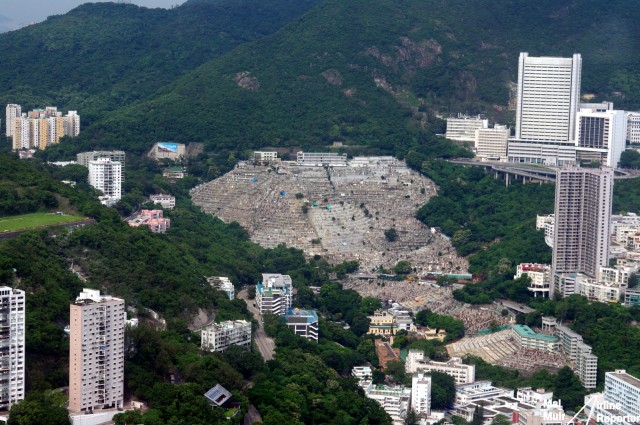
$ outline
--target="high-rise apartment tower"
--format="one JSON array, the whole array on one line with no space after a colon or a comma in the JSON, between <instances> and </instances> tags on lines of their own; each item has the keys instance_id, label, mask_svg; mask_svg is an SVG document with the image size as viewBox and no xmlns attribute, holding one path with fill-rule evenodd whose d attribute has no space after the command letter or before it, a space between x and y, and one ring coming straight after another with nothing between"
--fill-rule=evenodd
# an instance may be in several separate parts
<instances>
[{"instance_id":1,"label":"high-rise apartment tower","mask_svg":"<svg viewBox=\"0 0 640 425\"><path fill-rule=\"evenodd\" d=\"M15 290L9 287L3 286L0 290L0 410L9 410L13 404L24 399L25 389L25 292L21 290Z\"/></svg>"},{"instance_id":2,"label":"high-rise apartment tower","mask_svg":"<svg viewBox=\"0 0 640 425\"><path fill-rule=\"evenodd\" d=\"M14 131L14 119L21 116L21 106L17 104L8 104L6 107L6 119L5 123L6 129L6 137L13 137Z\"/></svg>"},{"instance_id":3,"label":"high-rise apartment tower","mask_svg":"<svg viewBox=\"0 0 640 425\"><path fill-rule=\"evenodd\" d=\"M124 300L100 294L100 291L85 288L70 307L70 354L69 377L69 410L76 412L123 406L124 370L124 351L125 305Z\"/></svg>"},{"instance_id":4,"label":"high-rise apartment tower","mask_svg":"<svg viewBox=\"0 0 640 425\"><path fill-rule=\"evenodd\" d=\"M614 175L611 168L594 169L573 167L558 169L556 180L555 207L555 223L552 267L555 280L559 274L566 274L582 273L590 277L596 277L599 266L607 266L609 259L609 243Z\"/></svg>"}]
</instances>

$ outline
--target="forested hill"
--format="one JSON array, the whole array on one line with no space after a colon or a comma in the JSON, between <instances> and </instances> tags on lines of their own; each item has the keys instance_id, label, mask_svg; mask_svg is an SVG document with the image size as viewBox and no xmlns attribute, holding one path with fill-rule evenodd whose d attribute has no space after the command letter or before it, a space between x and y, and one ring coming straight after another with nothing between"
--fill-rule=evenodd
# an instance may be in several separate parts
<instances>
[{"instance_id":1,"label":"forested hill","mask_svg":"<svg viewBox=\"0 0 640 425\"><path fill-rule=\"evenodd\" d=\"M206 140L211 147L256 147L270 145L321 145L338 140L387 148L413 137L416 122L424 125L426 118L417 111L486 112L505 120L513 119L508 111L509 83L517 80L518 52L527 51L532 55L565 56L579 51L583 56L583 93L593 94L595 100L609 99L619 107L637 108L640 97L640 81L634 71L640 61L640 34L634 29L640 13L637 8L629 8L626 1L520 0L508 2L493 0L454 2L443 0L324 0L321 4L276 33L233 51L204 65L163 89L152 98L108 116L85 136L104 144L124 143L142 130L144 139Z\"/></svg>"},{"instance_id":2,"label":"forested hill","mask_svg":"<svg viewBox=\"0 0 640 425\"><path fill-rule=\"evenodd\" d=\"M319 0L219 0L215 1L190 2L174 9L149 9L129 4L99 3L84 4L64 15L50 17L45 22L0 35L0 71L0 103L18 103L29 108L51 105L79 110L85 125L115 109L147 96L184 73L244 42L254 40L275 31L316 4Z\"/></svg>"}]
</instances>

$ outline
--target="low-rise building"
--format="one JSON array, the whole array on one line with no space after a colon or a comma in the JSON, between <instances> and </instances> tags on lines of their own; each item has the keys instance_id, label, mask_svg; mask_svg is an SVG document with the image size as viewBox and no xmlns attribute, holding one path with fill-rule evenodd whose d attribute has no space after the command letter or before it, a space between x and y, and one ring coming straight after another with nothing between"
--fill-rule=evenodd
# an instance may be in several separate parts
<instances>
[{"instance_id":1,"label":"low-rise building","mask_svg":"<svg viewBox=\"0 0 640 425\"><path fill-rule=\"evenodd\" d=\"M591 347L584 343L581 336L567 327L562 325L556 327L556 335L559 339L560 348L574 363L574 371L578 376L581 382L586 389L591 389L596 387L597 375L597 357L592 352Z\"/></svg>"},{"instance_id":2,"label":"low-rise building","mask_svg":"<svg viewBox=\"0 0 640 425\"><path fill-rule=\"evenodd\" d=\"M407 388L403 386L392 387L384 385L376 385L372 384L367 388L365 390L365 395L369 398L376 400L390 416L394 425L404 425L404 419L408 410L409 410L411 398L411 388Z\"/></svg>"},{"instance_id":3,"label":"low-rise building","mask_svg":"<svg viewBox=\"0 0 640 425\"><path fill-rule=\"evenodd\" d=\"M288 327L293 330L295 334L316 342L318 342L319 332L319 322L316 310L290 309L287 310L285 317L285 321Z\"/></svg>"},{"instance_id":4,"label":"low-rise building","mask_svg":"<svg viewBox=\"0 0 640 425\"><path fill-rule=\"evenodd\" d=\"M186 147L184 144L172 142L159 142L154 144L148 154L148 157L158 160L161 159L167 159L176 160L180 159L184 157L186 152Z\"/></svg>"},{"instance_id":5,"label":"low-rise building","mask_svg":"<svg viewBox=\"0 0 640 425\"><path fill-rule=\"evenodd\" d=\"M445 362L439 362L425 358L424 352L421 350L410 349L405 360L405 369L407 373L412 374L420 372L430 373L431 372L442 372L453 377L456 385L472 384L475 380L475 365L467 365L462 363L462 359L457 357L453 357L449 360Z\"/></svg>"},{"instance_id":6,"label":"low-rise building","mask_svg":"<svg viewBox=\"0 0 640 425\"><path fill-rule=\"evenodd\" d=\"M397 322L396 321L396 317L388 311L384 310L376 310L373 315L368 317L370 322L368 333L375 335L392 336L396 334L398 330Z\"/></svg>"},{"instance_id":7,"label":"low-rise building","mask_svg":"<svg viewBox=\"0 0 640 425\"><path fill-rule=\"evenodd\" d=\"M231 320L218 323L213 323L201 330L201 348L206 351L217 352L222 352L233 345L237 345L249 350L251 346L251 323L245 320Z\"/></svg>"},{"instance_id":8,"label":"low-rise building","mask_svg":"<svg viewBox=\"0 0 640 425\"><path fill-rule=\"evenodd\" d=\"M518 425L565 425L571 422L571 417L565 414L564 410L560 402L547 402L549 403L537 404L532 408L528 408L521 405L519 409L518 420Z\"/></svg>"},{"instance_id":9,"label":"low-rise building","mask_svg":"<svg viewBox=\"0 0 640 425\"><path fill-rule=\"evenodd\" d=\"M506 126L496 125L492 128L479 128L475 130L475 140L476 156L483 160L489 160L507 162L508 141L510 134L510 130Z\"/></svg>"},{"instance_id":10,"label":"low-rise building","mask_svg":"<svg viewBox=\"0 0 640 425\"><path fill-rule=\"evenodd\" d=\"M483 400L488 400L500 397L508 397L517 401L514 397L514 390L496 387L489 381L478 381L473 383L462 385L458 385L456 388L456 405L461 404L466 404Z\"/></svg>"},{"instance_id":11,"label":"low-rise building","mask_svg":"<svg viewBox=\"0 0 640 425\"><path fill-rule=\"evenodd\" d=\"M170 218L163 218L163 210L141 210L137 216L127 221L128 224L132 227L147 226L152 233L165 233L170 227Z\"/></svg>"},{"instance_id":12,"label":"low-rise building","mask_svg":"<svg viewBox=\"0 0 640 425\"><path fill-rule=\"evenodd\" d=\"M375 346L376 354L378 358L380 369L382 371L384 371L389 361L400 361L400 350L396 348L392 348L388 342L377 339L375 341Z\"/></svg>"},{"instance_id":13,"label":"low-rise building","mask_svg":"<svg viewBox=\"0 0 640 425\"><path fill-rule=\"evenodd\" d=\"M352 376L353 376L359 381L371 381L372 379L372 371L371 367L367 366L355 366L352 370Z\"/></svg>"},{"instance_id":14,"label":"low-rise building","mask_svg":"<svg viewBox=\"0 0 640 425\"><path fill-rule=\"evenodd\" d=\"M164 194L155 194L150 196L150 200L152 203L159 204L163 207L161 208L172 210L175 206L175 196Z\"/></svg>"},{"instance_id":15,"label":"low-rise building","mask_svg":"<svg viewBox=\"0 0 640 425\"><path fill-rule=\"evenodd\" d=\"M278 159L278 153L275 151L255 151L251 154L250 159L252 161L262 163L266 162L270 162L277 161Z\"/></svg>"},{"instance_id":16,"label":"low-rise building","mask_svg":"<svg viewBox=\"0 0 640 425\"><path fill-rule=\"evenodd\" d=\"M274 274L268 273L263 273L261 282L257 284L256 291L256 305L261 314L268 313L284 316L288 309L292 307L293 289L291 279L289 275Z\"/></svg>"},{"instance_id":17,"label":"low-rise building","mask_svg":"<svg viewBox=\"0 0 640 425\"><path fill-rule=\"evenodd\" d=\"M542 350L553 351L557 350L558 346L558 337L538 333L532 330L529 326L516 324L511 326L514 338L517 344L522 347Z\"/></svg>"},{"instance_id":18,"label":"low-rise building","mask_svg":"<svg viewBox=\"0 0 640 425\"><path fill-rule=\"evenodd\" d=\"M476 138L476 129L484 129L488 128L488 120L479 115L477 116L467 116L459 113L458 116L446 118L446 130L445 137L452 140L475 144Z\"/></svg>"},{"instance_id":19,"label":"low-rise building","mask_svg":"<svg viewBox=\"0 0 640 425\"><path fill-rule=\"evenodd\" d=\"M235 289L233 284L228 277L207 277L206 279L210 286L221 291L225 293L229 299L229 300L233 300L235 296Z\"/></svg>"},{"instance_id":20,"label":"low-rise building","mask_svg":"<svg viewBox=\"0 0 640 425\"><path fill-rule=\"evenodd\" d=\"M551 272L551 265L532 263L522 263L517 266L517 272L513 279L517 279L525 275L527 275L531 281L528 290L533 293L536 298L539 296L543 298L550 298Z\"/></svg>"},{"instance_id":21,"label":"low-rise building","mask_svg":"<svg viewBox=\"0 0 640 425\"><path fill-rule=\"evenodd\" d=\"M318 153L312 153L300 151L297 154L297 164L301 166L316 166L323 167L327 166L338 167L347 167L347 155L330 152Z\"/></svg>"},{"instance_id":22,"label":"low-rise building","mask_svg":"<svg viewBox=\"0 0 640 425\"><path fill-rule=\"evenodd\" d=\"M526 387L524 388L518 388L516 392L516 399L520 401L525 403L538 405L539 404L548 404L552 403L553 399L553 392L546 391L542 388L536 389L535 390L530 387Z\"/></svg>"},{"instance_id":23,"label":"low-rise building","mask_svg":"<svg viewBox=\"0 0 640 425\"><path fill-rule=\"evenodd\" d=\"M168 179L171 180L181 179L188 175L187 174L187 173L183 167L179 166L171 166L164 170L163 171L163 177Z\"/></svg>"}]
</instances>

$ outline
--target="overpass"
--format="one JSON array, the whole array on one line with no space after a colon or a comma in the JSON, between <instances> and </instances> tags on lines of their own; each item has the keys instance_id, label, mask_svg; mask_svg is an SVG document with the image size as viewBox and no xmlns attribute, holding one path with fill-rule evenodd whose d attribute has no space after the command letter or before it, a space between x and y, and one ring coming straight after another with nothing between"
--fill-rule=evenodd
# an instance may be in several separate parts
<instances>
[{"instance_id":1,"label":"overpass","mask_svg":"<svg viewBox=\"0 0 640 425\"><path fill-rule=\"evenodd\" d=\"M521 180L523 184L528 183L535 183L554 182L556 177L556 171L561 167L556 167L534 164L510 163L491 161L482 161L474 159L453 159L448 161L452 163L468 166L479 166L484 167L487 172L493 172L495 178L503 177L507 186L513 181ZM614 169L615 179L627 179L640 177L640 170Z\"/></svg>"}]
</instances>

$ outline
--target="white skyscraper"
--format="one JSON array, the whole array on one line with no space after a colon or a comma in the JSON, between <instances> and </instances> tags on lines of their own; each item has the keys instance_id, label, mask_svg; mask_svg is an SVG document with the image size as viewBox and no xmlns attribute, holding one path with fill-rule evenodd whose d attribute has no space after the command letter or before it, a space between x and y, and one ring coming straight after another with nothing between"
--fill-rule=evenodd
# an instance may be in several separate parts
<instances>
[{"instance_id":1,"label":"white skyscraper","mask_svg":"<svg viewBox=\"0 0 640 425\"><path fill-rule=\"evenodd\" d=\"M555 209L555 220L552 270L556 281L559 274L570 274L581 273L590 277L596 277L599 266L608 267L609 255L609 243L613 185L614 179L613 170L609 168L597 169L569 167L558 170L556 180Z\"/></svg>"},{"instance_id":2,"label":"white skyscraper","mask_svg":"<svg viewBox=\"0 0 640 425\"><path fill-rule=\"evenodd\" d=\"M109 206L114 204L121 199L122 193L122 176L123 172L121 162L113 161L109 158L98 158L89 162L89 172L88 179L91 186L103 192L104 196L101 200L102 203Z\"/></svg>"},{"instance_id":3,"label":"white skyscraper","mask_svg":"<svg viewBox=\"0 0 640 425\"><path fill-rule=\"evenodd\" d=\"M126 314L124 300L100 294L100 291L85 288L70 307L70 354L69 377L69 410L77 412L110 407L122 407L124 398L124 334Z\"/></svg>"},{"instance_id":4,"label":"white skyscraper","mask_svg":"<svg viewBox=\"0 0 640 425\"><path fill-rule=\"evenodd\" d=\"M526 52L520 54L519 63L518 86L518 96L516 118L516 129L515 140L522 140L539 141L549 143L568 142L573 140L575 132L575 125L580 96L581 67L582 63L580 54L574 54L572 58L548 57L530 57Z\"/></svg>"},{"instance_id":5,"label":"white skyscraper","mask_svg":"<svg viewBox=\"0 0 640 425\"><path fill-rule=\"evenodd\" d=\"M15 290L9 287L3 286L0 290L0 388L0 410L8 410L13 405L24 398L25 390L25 292L21 290Z\"/></svg>"},{"instance_id":6,"label":"white skyscraper","mask_svg":"<svg viewBox=\"0 0 640 425\"><path fill-rule=\"evenodd\" d=\"M6 107L6 118L5 122L6 130L6 137L13 137L14 129L14 125L13 120L16 118L21 116L21 106L16 104L8 104Z\"/></svg>"}]
</instances>

